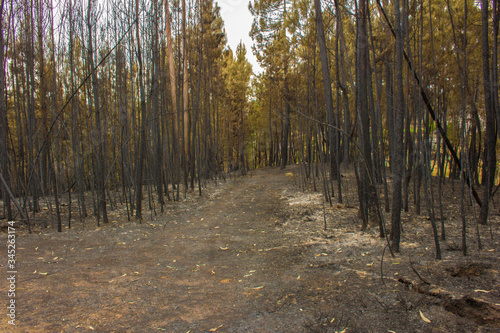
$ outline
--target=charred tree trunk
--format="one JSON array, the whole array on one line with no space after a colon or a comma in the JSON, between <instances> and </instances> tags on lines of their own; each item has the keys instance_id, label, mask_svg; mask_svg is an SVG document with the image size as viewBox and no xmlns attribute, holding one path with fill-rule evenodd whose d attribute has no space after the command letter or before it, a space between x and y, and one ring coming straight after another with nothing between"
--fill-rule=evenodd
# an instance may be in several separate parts
<instances>
[{"instance_id":1,"label":"charred tree trunk","mask_svg":"<svg viewBox=\"0 0 500 333\"><path fill-rule=\"evenodd\" d=\"M6 78L4 55L5 44L4 41L4 25L5 3L3 0L0 5L0 170L7 185L0 184L0 192L4 205L5 218L10 222L13 218L13 214L11 204L11 200L7 188L11 187L10 181L9 162L9 153L7 141L8 139L8 121L7 108L5 96Z\"/></svg>"},{"instance_id":2,"label":"charred tree trunk","mask_svg":"<svg viewBox=\"0 0 500 333\"><path fill-rule=\"evenodd\" d=\"M496 171L496 141L497 137L496 128L496 117L493 103L490 71L489 30L489 26L488 22L489 16L489 0L481 0L482 14L482 45L483 79L483 84L485 104L486 122L485 149L485 180L484 184L482 205L480 210L479 223L485 225L487 224L489 209L489 204Z\"/></svg>"},{"instance_id":3,"label":"charred tree trunk","mask_svg":"<svg viewBox=\"0 0 500 333\"><path fill-rule=\"evenodd\" d=\"M395 50L396 56L396 100L393 154L393 161L391 161L391 166L393 179L392 202L391 232L392 246L393 252L400 252L401 221L402 197L402 187L404 164L403 158L404 152L403 142L404 130L404 116L406 112L403 83L403 54L404 44L402 27L401 23L400 0L394 0L396 44Z\"/></svg>"},{"instance_id":4,"label":"charred tree trunk","mask_svg":"<svg viewBox=\"0 0 500 333\"><path fill-rule=\"evenodd\" d=\"M136 169L136 194L135 198L136 204L136 217L142 221L143 180L144 164L146 155L146 136L147 114L147 109L143 75L143 68L142 53L140 35L139 14L140 16L139 7L139 0L136 0L135 6L136 14L136 21L137 57L139 68L138 72L139 75L138 82L140 90L140 113L141 111L140 124L139 151L137 154L138 159Z\"/></svg>"}]
</instances>

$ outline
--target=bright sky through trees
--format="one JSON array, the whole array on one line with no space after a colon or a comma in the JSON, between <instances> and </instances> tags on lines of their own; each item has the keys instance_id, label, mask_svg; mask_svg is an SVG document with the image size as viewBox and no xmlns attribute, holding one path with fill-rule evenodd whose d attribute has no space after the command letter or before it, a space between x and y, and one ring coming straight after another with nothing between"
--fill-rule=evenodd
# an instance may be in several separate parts
<instances>
[{"instance_id":1,"label":"bright sky through trees","mask_svg":"<svg viewBox=\"0 0 500 333\"><path fill-rule=\"evenodd\" d=\"M218 3L221 9L221 15L224 21L229 46L230 46L234 53L240 40L244 43L247 50L246 57L252 65L253 72L256 74L263 72L256 58L253 54L251 49L253 42L249 35L249 32L251 28L252 18L250 11L248 9L249 0L220 0Z\"/></svg>"}]
</instances>

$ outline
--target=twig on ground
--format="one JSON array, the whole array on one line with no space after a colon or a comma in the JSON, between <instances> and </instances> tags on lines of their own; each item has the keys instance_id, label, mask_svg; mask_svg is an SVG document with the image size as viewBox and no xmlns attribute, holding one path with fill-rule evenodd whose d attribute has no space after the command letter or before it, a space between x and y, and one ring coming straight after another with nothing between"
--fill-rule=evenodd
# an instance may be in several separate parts
<instances>
[{"instance_id":1,"label":"twig on ground","mask_svg":"<svg viewBox=\"0 0 500 333\"><path fill-rule=\"evenodd\" d=\"M411 259L411 257L409 254L409 258L410 266L415 273L422 282L428 285L431 285L431 283L430 283L422 277L419 273L414 267L413 263Z\"/></svg>"}]
</instances>

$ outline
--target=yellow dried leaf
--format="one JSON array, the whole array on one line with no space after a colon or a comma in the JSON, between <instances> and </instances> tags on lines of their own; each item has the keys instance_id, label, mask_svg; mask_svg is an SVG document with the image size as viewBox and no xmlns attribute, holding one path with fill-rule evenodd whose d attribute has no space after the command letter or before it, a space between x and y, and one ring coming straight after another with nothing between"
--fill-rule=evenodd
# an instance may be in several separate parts
<instances>
[{"instance_id":1,"label":"yellow dried leaf","mask_svg":"<svg viewBox=\"0 0 500 333\"><path fill-rule=\"evenodd\" d=\"M423 312L419 310L419 313L423 321L427 323L431 323L431 320L430 320L422 313Z\"/></svg>"},{"instance_id":2,"label":"yellow dried leaf","mask_svg":"<svg viewBox=\"0 0 500 333\"><path fill-rule=\"evenodd\" d=\"M208 331L212 332L215 332L216 331L223 326L223 324L219 326L211 329Z\"/></svg>"},{"instance_id":3,"label":"yellow dried leaf","mask_svg":"<svg viewBox=\"0 0 500 333\"><path fill-rule=\"evenodd\" d=\"M491 291L484 290L478 289L474 291L477 292L490 293Z\"/></svg>"}]
</instances>

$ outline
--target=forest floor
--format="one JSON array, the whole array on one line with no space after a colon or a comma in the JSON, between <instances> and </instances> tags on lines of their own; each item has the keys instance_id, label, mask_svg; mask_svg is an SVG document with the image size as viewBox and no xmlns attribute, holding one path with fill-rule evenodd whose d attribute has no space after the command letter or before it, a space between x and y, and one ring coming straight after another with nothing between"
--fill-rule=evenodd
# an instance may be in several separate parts
<instances>
[{"instance_id":1,"label":"forest floor","mask_svg":"<svg viewBox=\"0 0 500 333\"><path fill-rule=\"evenodd\" d=\"M6 259L1 261L2 276L0 290L3 307L0 323L0 332L357 332L500 332L500 216L494 211L487 226L478 227L484 249L478 251L475 223L470 222L468 234L469 254L466 258L460 253L461 225L457 195L453 194L450 181L446 184L445 209L448 239L442 242L443 260L436 261L431 226L426 214L417 217L412 206L403 216L402 251L393 258L387 249L382 261L386 241L379 238L377 228L361 232L357 215L355 187L351 175L344 178L344 204L323 205L322 194L301 188L293 166L284 171L274 168L259 169L244 177L235 177L208 187L200 198L194 192L180 202L168 203L164 213L139 223L135 221L128 222L124 209L110 211L110 224L96 228L91 219L83 226L75 222L72 228L57 234L53 225L29 234L22 228L17 231L16 326L9 326L6 307L8 289ZM1 232L0 239L4 245L7 241L7 235Z\"/></svg>"}]
</instances>

